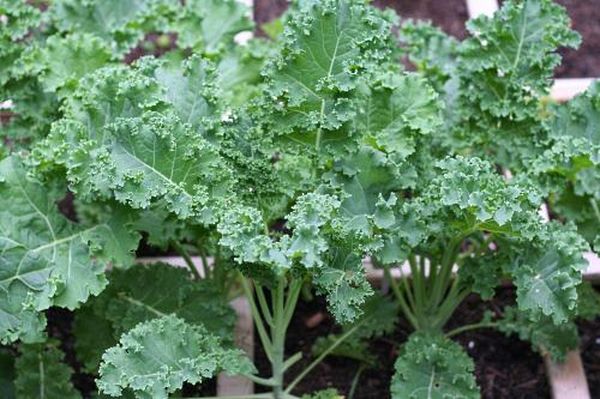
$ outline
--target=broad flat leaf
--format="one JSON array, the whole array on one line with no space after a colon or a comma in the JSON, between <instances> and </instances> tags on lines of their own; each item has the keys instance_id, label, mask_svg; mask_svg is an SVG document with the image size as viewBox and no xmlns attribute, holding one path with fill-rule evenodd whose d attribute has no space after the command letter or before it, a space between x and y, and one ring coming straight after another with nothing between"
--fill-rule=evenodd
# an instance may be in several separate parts
<instances>
[{"instance_id":1,"label":"broad flat leaf","mask_svg":"<svg viewBox=\"0 0 600 399\"><path fill-rule=\"evenodd\" d=\"M176 268L170 265L158 263L149 265L137 265L127 270L115 270L109 274L109 288L97 299L101 306L105 306L106 316L111 322L114 329L119 334L132 328L140 322L173 313L190 324L202 324L209 332L218 336L227 341L233 340L232 333L235 320L235 314L227 302L225 297L212 282L205 280L195 281L191 279L188 270L184 268Z\"/></svg>"},{"instance_id":2,"label":"broad flat leaf","mask_svg":"<svg viewBox=\"0 0 600 399\"><path fill-rule=\"evenodd\" d=\"M577 348L579 341L577 326L573 321L569 321L563 324L555 325L550 317L543 317L539 320L533 321L524 313L513 307L507 307L503 309L503 315L502 319L496 321L499 330L508 335L517 334L519 339L529 341L535 350L543 354L549 353L556 361L564 361L566 355L568 351Z\"/></svg>"},{"instance_id":3,"label":"broad flat leaf","mask_svg":"<svg viewBox=\"0 0 600 399\"><path fill-rule=\"evenodd\" d=\"M565 136L573 139L578 138L586 140L588 144L594 148L600 147L600 82L596 81L583 93L563 104L556 104L551 107L552 116L547 122L550 137L557 138Z\"/></svg>"},{"instance_id":4,"label":"broad flat leaf","mask_svg":"<svg viewBox=\"0 0 600 399\"><path fill-rule=\"evenodd\" d=\"M171 315L138 324L135 328L122 336L118 345L111 348L103 355L100 376L97 383L101 392L110 396L119 396L126 387L132 389L138 398L167 398L169 394L182 387L184 382L198 383L215 375L221 370L231 374L251 373L255 370L250 361L239 350L223 349L219 338L207 332L205 328L199 325L190 325L173 315Z\"/></svg>"},{"instance_id":5,"label":"broad flat leaf","mask_svg":"<svg viewBox=\"0 0 600 399\"><path fill-rule=\"evenodd\" d=\"M279 135L284 135L293 141L315 149L336 144L347 145L349 132L342 129L343 124L352 119L355 113L351 106L352 97L356 89L358 78L365 76L380 63L389 52L390 25L379 12L357 0L326 0L309 4L290 17L280 55L266 70L268 85L264 102L270 115L267 119Z\"/></svg>"},{"instance_id":6,"label":"broad flat leaf","mask_svg":"<svg viewBox=\"0 0 600 399\"><path fill-rule=\"evenodd\" d=\"M442 336L431 336L417 333L410 336L408 342L403 345L400 355L395 364L395 373L392 378L391 389L392 399L456 399L479 398L480 394L473 375L474 365L472 361L460 345Z\"/></svg>"},{"instance_id":7,"label":"broad flat leaf","mask_svg":"<svg viewBox=\"0 0 600 399\"><path fill-rule=\"evenodd\" d=\"M55 202L63 196L59 189L43 185L27 177L20 160L16 157L9 157L0 162L0 194L1 208L0 227L1 231L0 284L0 337L3 342L10 342L20 338L29 341L37 339L44 324L43 316L39 312L53 305L73 309L93 295L100 293L106 284L104 273L105 263L95 260L87 242L94 234L98 238L112 232L107 224L81 229L69 222L59 213Z\"/></svg>"},{"instance_id":8,"label":"broad flat leaf","mask_svg":"<svg viewBox=\"0 0 600 399\"><path fill-rule=\"evenodd\" d=\"M15 366L17 375L15 382L17 397L21 399L35 399L54 398L77 399L81 398L80 393L72 386L71 379L73 371L68 365L64 363L64 354L60 350L53 346L33 345L21 345L21 355L17 358Z\"/></svg>"},{"instance_id":9,"label":"broad flat leaf","mask_svg":"<svg viewBox=\"0 0 600 399\"><path fill-rule=\"evenodd\" d=\"M364 146L359 152L348 158L340 161L335 164L333 169L334 173L329 174L330 184L341 187L343 198L340 208L340 217L344 219L345 228L351 231L355 231L366 236L372 235L374 227L387 227L395 222L392 214L389 221L384 214L387 200L393 203L393 191L401 189L401 179L399 170L382 152Z\"/></svg>"}]
</instances>

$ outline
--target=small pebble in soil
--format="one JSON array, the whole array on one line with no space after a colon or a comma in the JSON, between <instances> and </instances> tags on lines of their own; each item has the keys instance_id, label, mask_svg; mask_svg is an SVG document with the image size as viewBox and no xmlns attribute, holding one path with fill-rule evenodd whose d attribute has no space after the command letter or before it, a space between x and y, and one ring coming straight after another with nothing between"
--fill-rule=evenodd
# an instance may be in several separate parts
<instances>
[{"instance_id":1,"label":"small pebble in soil","mask_svg":"<svg viewBox=\"0 0 600 399\"><path fill-rule=\"evenodd\" d=\"M467 346L468 346L469 349L473 349L475 346L475 342L473 341L469 341Z\"/></svg>"}]
</instances>

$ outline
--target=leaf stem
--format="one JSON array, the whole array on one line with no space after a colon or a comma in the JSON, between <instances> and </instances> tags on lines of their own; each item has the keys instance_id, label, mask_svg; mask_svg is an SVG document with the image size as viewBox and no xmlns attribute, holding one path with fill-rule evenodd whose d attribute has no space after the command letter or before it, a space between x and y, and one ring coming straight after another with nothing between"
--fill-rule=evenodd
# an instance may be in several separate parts
<instances>
[{"instance_id":1,"label":"leaf stem","mask_svg":"<svg viewBox=\"0 0 600 399\"><path fill-rule=\"evenodd\" d=\"M273 356L272 351L272 347L273 345L267 333L263 322L253 297L253 290L246 278L239 272L242 287L244 291L246 297L250 305L251 311L255 324L257 330L259 334L260 339L266 354L269 360L272 361Z\"/></svg>"},{"instance_id":2,"label":"leaf stem","mask_svg":"<svg viewBox=\"0 0 600 399\"><path fill-rule=\"evenodd\" d=\"M384 266L384 275L386 279L389 283L397 299L404 314L407 318L414 329L417 330L419 329L417 320L407 304L403 294L402 293L400 288L390 272L389 266Z\"/></svg>"},{"instance_id":3,"label":"leaf stem","mask_svg":"<svg viewBox=\"0 0 600 399\"><path fill-rule=\"evenodd\" d=\"M186 249L177 241L173 239L172 244L175 249L183 258L184 259L187 266L190 270L193 275L195 279L201 279L202 277L196 267L194 263ZM206 277L206 273L204 273L205 275Z\"/></svg>"},{"instance_id":4,"label":"leaf stem","mask_svg":"<svg viewBox=\"0 0 600 399\"><path fill-rule=\"evenodd\" d=\"M445 335L449 338L464 332L480 328L491 328L497 326L498 324L497 322L493 322L485 321L486 322L481 322L462 326L452 330L446 333Z\"/></svg>"}]
</instances>

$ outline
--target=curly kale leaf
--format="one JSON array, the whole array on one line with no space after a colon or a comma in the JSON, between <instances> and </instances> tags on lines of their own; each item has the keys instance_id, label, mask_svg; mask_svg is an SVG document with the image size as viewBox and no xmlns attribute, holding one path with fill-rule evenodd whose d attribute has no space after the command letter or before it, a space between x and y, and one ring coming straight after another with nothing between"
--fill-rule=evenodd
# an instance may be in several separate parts
<instances>
[{"instance_id":1,"label":"curly kale leaf","mask_svg":"<svg viewBox=\"0 0 600 399\"><path fill-rule=\"evenodd\" d=\"M528 313L534 321L548 315L556 325L566 322L576 312L577 298L577 286L581 283L582 273L589 265L582 254L590 248L583 238L575 232L574 226L563 226L553 222L541 226L532 238L521 246L512 246L513 263L507 267L517 288L517 302L520 310Z\"/></svg>"},{"instance_id":2,"label":"curly kale leaf","mask_svg":"<svg viewBox=\"0 0 600 399\"><path fill-rule=\"evenodd\" d=\"M109 285L105 291L76 312L74 332L77 338L76 347L81 359L89 369L95 372L99 364L100 357L103 351L116 343L116 338L139 323L173 314L192 325L202 325L209 332L221 338L224 343L231 343L233 339L233 331L235 316L224 295L213 282L206 280L195 281L191 279L187 270L160 263L149 265L137 265L127 270L113 270L108 275ZM97 332L90 330L89 325L95 325Z\"/></svg>"},{"instance_id":3,"label":"curly kale leaf","mask_svg":"<svg viewBox=\"0 0 600 399\"><path fill-rule=\"evenodd\" d=\"M0 195L2 203L1 234L0 241L2 249L0 285L2 301L0 307L0 338L4 343L21 339L28 341L38 340L46 320L40 312L52 306L59 306L74 309L91 296L99 294L106 285L104 270L107 262L129 259L131 255L129 246L121 247L126 253L118 252L108 254L98 250L107 242L133 242L133 238L127 230L114 230L108 222L83 229L67 221L58 211L56 203L65 193L49 184L44 185L28 177L20 159L14 156L4 159L0 164ZM126 223L113 221L117 225Z\"/></svg>"},{"instance_id":4,"label":"curly kale leaf","mask_svg":"<svg viewBox=\"0 0 600 399\"><path fill-rule=\"evenodd\" d=\"M578 331L575 323L571 321L558 325L554 324L550 317L544 317L536 321L529 319L527 314L520 311L513 307L508 307L503 310L504 315L501 319L497 321L497 328L507 335L516 334L522 340L530 341L535 350L543 354L548 353L554 359L560 361L564 360L567 352L576 348L579 343Z\"/></svg>"},{"instance_id":5,"label":"curly kale leaf","mask_svg":"<svg viewBox=\"0 0 600 399\"><path fill-rule=\"evenodd\" d=\"M59 95L67 95L76 88L80 79L88 73L106 65L112 60L112 54L104 42L92 35L75 33L64 37L56 35L49 37L39 51L31 55L31 62L35 62L40 70L39 80L46 92L53 93L60 89Z\"/></svg>"},{"instance_id":6,"label":"curly kale leaf","mask_svg":"<svg viewBox=\"0 0 600 399\"><path fill-rule=\"evenodd\" d=\"M15 363L16 378L15 385L17 397L25 399L52 398L78 399L82 396L73 386L71 382L73 371L67 364L63 362L64 353L53 345L35 345L22 345L20 348L21 354L17 359Z\"/></svg>"},{"instance_id":7,"label":"curly kale leaf","mask_svg":"<svg viewBox=\"0 0 600 399\"><path fill-rule=\"evenodd\" d=\"M315 274L313 282L319 292L326 296L329 310L340 323L354 322L362 313L362 307L366 301L373 293L372 287L367 280L360 253L356 253L342 243L338 244L328 252L329 256L325 266L321 267Z\"/></svg>"},{"instance_id":8,"label":"curly kale leaf","mask_svg":"<svg viewBox=\"0 0 600 399\"><path fill-rule=\"evenodd\" d=\"M441 89L449 79L452 79L456 71L458 54L459 42L454 38L444 33L440 28L433 26L430 22L414 21L409 21L402 24L400 31L400 38L405 47L410 61L436 88Z\"/></svg>"},{"instance_id":9,"label":"curly kale leaf","mask_svg":"<svg viewBox=\"0 0 600 399\"><path fill-rule=\"evenodd\" d=\"M356 120L356 128L371 136L367 139L374 142L374 147L388 154L397 162L403 161L415 151L417 135L430 135L436 133L443 124L441 112L443 107L436 92L422 78L415 74L409 74L401 75L397 72L388 72L380 75L364 89L363 105L359 110Z\"/></svg>"},{"instance_id":10,"label":"curly kale leaf","mask_svg":"<svg viewBox=\"0 0 600 399\"><path fill-rule=\"evenodd\" d=\"M289 19L284 36L282 48L278 57L274 59L266 69L267 87L263 102L266 122L282 136L306 150L350 146L349 138L353 134L346 125L357 114L352 104L359 80L367 76L382 63L386 61L390 53L390 24L382 14L360 1L354 0L327 0L322 2L315 2L302 8Z\"/></svg>"},{"instance_id":11,"label":"curly kale leaf","mask_svg":"<svg viewBox=\"0 0 600 399\"><path fill-rule=\"evenodd\" d=\"M230 374L245 374L254 372L254 367L240 350L225 349L218 337L210 333L202 325L190 325L173 314L141 323L121 337L118 345L107 350L103 356L100 368L100 378L96 381L101 392L110 396L118 396L127 388L133 390L137 397L167 398L169 394L181 388L184 382L195 384L212 377L222 370Z\"/></svg>"},{"instance_id":12,"label":"curly kale leaf","mask_svg":"<svg viewBox=\"0 0 600 399\"><path fill-rule=\"evenodd\" d=\"M426 397L440 399L456 399L479 398L479 391L473 374L474 368L473 362L464 351L460 345L442 336L429 336L425 334L413 334L403 346L401 353L395 364L395 373L392 378L391 393L393 399L418 399Z\"/></svg>"},{"instance_id":13,"label":"curly kale leaf","mask_svg":"<svg viewBox=\"0 0 600 399\"><path fill-rule=\"evenodd\" d=\"M187 112L185 108L175 108L192 89L171 95L169 89L160 84L152 75L157 64L149 61L134 69L118 66L104 68L86 77L74 96L70 97L66 107L66 117L55 124L51 135L39 150L39 163L52 159L54 163L66 166L68 178L74 191L83 198L111 198L135 208L146 208L162 199L169 210L184 219L193 217L204 222L212 222L217 204L209 200L228 195L231 176L226 165L222 163L217 151L198 131L181 119L178 113L203 122L199 114ZM158 73L166 82L170 79ZM175 104L166 103L170 98Z\"/></svg>"},{"instance_id":14,"label":"curly kale leaf","mask_svg":"<svg viewBox=\"0 0 600 399\"><path fill-rule=\"evenodd\" d=\"M232 47L234 36L243 31L253 30L253 24L250 18L250 11L247 6L236 0L192 0L186 2L180 15L171 22L169 28L178 34L177 43L181 48L190 48L201 51L207 54L213 54L218 53L224 49Z\"/></svg>"},{"instance_id":15,"label":"curly kale leaf","mask_svg":"<svg viewBox=\"0 0 600 399\"><path fill-rule=\"evenodd\" d=\"M464 101L497 118L513 118L520 121L526 118L536 118L538 104L536 100L548 93L554 68L560 63L560 56L556 53L559 47L578 47L580 36L570 29L570 21L564 8L549 0L528 0L526 1L505 1L501 9L492 17L482 16L470 21L467 26L472 36L460 45L460 65L461 83L464 88L462 95Z\"/></svg>"}]
</instances>

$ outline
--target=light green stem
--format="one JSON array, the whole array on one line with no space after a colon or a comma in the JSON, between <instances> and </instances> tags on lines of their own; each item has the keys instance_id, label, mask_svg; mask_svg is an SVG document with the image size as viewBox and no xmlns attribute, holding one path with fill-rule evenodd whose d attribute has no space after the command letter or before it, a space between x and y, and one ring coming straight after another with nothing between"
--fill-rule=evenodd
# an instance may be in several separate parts
<instances>
[{"instance_id":1,"label":"light green stem","mask_svg":"<svg viewBox=\"0 0 600 399\"><path fill-rule=\"evenodd\" d=\"M175 249L184 259L188 268L189 268L195 279L200 279L202 278L196 267L189 254L185 249L179 242L174 240L172 244ZM205 275L206 277L206 272L204 269Z\"/></svg>"},{"instance_id":2,"label":"light green stem","mask_svg":"<svg viewBox=\"0 0 600 399\"><path fill-rule=\"evenodd\" d=\"M445 335L449 338L456 335L460 334L460 333L476 329L483 328L490 328L494 327L498 325L498 323L494 322L479 322L481 323L476 323L462 326L452 330L446 333Z\"/></svg>"}]
</instances>

